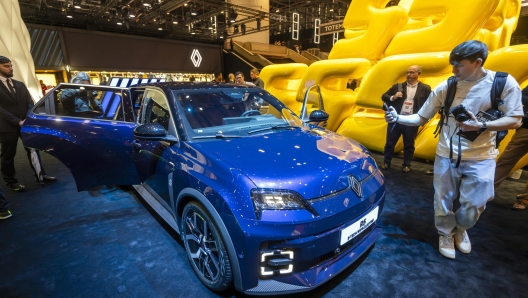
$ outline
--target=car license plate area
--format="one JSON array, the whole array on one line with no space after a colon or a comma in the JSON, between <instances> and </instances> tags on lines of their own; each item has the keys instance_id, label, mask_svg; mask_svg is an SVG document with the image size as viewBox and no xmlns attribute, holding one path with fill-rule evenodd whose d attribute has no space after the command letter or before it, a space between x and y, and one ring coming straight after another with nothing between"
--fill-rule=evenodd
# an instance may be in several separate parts
<instances>
[{"instance_id":1,"label":"car license plate area","mask_svg":"<svg viewBox=\"0 0 528 298\"><path fill-rule=\"evenodd\" d=\"M353 239L360 234L369 227L376 222L378 215L378 211L379 207L378 206L363 217L341 231L340 240L340 247Z\"/></svg>"}]
</instances>

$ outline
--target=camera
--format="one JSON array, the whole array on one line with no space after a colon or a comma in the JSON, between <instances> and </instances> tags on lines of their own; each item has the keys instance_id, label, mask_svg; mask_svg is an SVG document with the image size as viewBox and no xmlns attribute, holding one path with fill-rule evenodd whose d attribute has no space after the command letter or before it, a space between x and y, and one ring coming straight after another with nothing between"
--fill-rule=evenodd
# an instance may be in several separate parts
<instances>
[{"instance_id":1,"label":"camera","mask_svg":"<svg viewBox=\"0 0 528 298\"><path fill-rule=\"evenodd\" d=\"M83 87L79 87L81 88L78 91L78 93L82 95L86 95L94 97L97 96L98 93L97 90L88 90Z\"/></svg>"},{"instance_id":2,"label":"camera","mask_svg":"<svg viewBox=\"0 0 528 298\"><path fill-rule=\"evenodd\" d=\"M466 108L461 104L450 109L450 113L453 114L454 118L459 122L464 122L471 119L470 118L470 117Z\"/></svg>"}]
</instances>

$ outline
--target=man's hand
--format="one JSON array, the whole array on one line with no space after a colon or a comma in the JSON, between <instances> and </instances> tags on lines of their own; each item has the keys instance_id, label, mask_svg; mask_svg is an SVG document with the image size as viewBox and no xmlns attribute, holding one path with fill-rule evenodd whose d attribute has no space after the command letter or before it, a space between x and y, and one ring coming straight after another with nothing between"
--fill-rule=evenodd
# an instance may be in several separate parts
<instances>
[{"instance_id":1,"label":"man's hand","mask_svg":"<svg viewBox=\"0 0 528 298\"><path fill-rule=\"evenodd\" d=\"M396 122L398 118L398 114L397 113L393 107L389 107L389 108L385 113L385 120L389 123L394 123Z\"/></svg>"},{"instance_id":2,"label":"man's hand","mask_svg":"<svg viewBox=\"0 0 528 298\"><path fill-rule=\"evenodd\" d=\"M470 118L470 119L464 122L459 122L460 129L463 131L478 131L482 126L483 125L482 122L477 121L477 120L474 115L471 111L467 111L467 113Z\"/></svg>"},{"instance_id":3,"label":"man's hand","mask_svg":"<svg viewBox=\"0 0 528 298\"><path fill-rule=\"evenodd\" d=\"M19 126L22 126L24 124L25 120L20 120L19 122Z\"/></svg>"},{"instance_id":4,"label":"man's hand","mask_svg":"<svg viewBox=\"0 0 528 298\"><path fill-rule=\"evenodd\" d=\"M393 94L392 101L393 101L399 98L402 98L403 97L403 93L401 92L396 92L394 96Z\"/></svg>"}]
</instances>

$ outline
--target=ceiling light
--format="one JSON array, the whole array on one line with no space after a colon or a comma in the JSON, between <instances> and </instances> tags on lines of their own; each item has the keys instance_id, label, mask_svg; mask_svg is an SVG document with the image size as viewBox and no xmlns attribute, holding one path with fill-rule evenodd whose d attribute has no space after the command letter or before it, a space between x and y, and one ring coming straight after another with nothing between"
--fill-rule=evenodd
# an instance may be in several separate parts
<instances>
[{"instance_id":1,"label":"ceiling light","mask_svg":"<svg viewBox=\"0 0 528 298\"><path fill-rule=\"evenodd\" d=\"M118 20L117 23L117 25L122 25L122 21Z\"/></svg>"},{"instance_id":2,"label":"ceiling light","mask_svg":"<svg viewBox=\"0 0 528 298\"><path fill-rule=\"evenodd\" d=\"M152 6L151 5L150 3L144 2L143 1L143 6L148 7Z\"/></svg>"},{"instance_id":3,"label":"ceiling light","mask_svg":"<svg viewBox=\"0 0 528 298\"><path fill-rule=\"evenodd\" d=\"M135 18L136 17L135 13L130 13L129 16L131 18Z\"/></svg>"},{"instance_id":4,"label":"ceiling light","mask_svg":"<svg viewBox=\"0 0 528 298\"><path fill-rule=\"evenodd\" d=\"M73 18L73 10L70 8L68 8L66 12L66 17L69 18Z\"/></svg>"},{"instance_id":5,"label":"ceiling light","mask_svg":"<svg viewBox=\"0 0 528 298\"><path fill-rule=\"evenodd\" d=\"M197 14L196 9L195 11L194 7L192 7L191 10L190 14L193 16L196 16Z\"/></svg>"}]
</instances>

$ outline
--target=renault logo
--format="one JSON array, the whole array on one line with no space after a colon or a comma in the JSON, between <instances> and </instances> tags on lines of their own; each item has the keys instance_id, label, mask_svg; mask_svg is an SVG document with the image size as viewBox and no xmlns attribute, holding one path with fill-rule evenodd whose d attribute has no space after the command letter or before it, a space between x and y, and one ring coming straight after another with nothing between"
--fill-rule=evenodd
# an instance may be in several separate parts
<instances>
[{"instance_id":1,"label":"renault logo","mask_svg":"<svg viewBox=\"0 0 528 298\"><path fill-rule=\"evenodd\" d=\"M349 177L349 181L351 189L355 192L358 197L361 198L362 196L362 186L361 184L354 176L350 175Z\"/></svg>"},{"instance_id":2,"label":"renault logo","mask_svg":"<svg viewBox=\"0 0 528 298\"><path fill-rule=\"evenodd\" d=\"M198 50L199 49L194 49L190 57L192 62L195 67L199 67L202 60L202 58Z\"/></svg>"}]
</instances>

